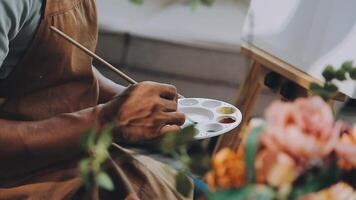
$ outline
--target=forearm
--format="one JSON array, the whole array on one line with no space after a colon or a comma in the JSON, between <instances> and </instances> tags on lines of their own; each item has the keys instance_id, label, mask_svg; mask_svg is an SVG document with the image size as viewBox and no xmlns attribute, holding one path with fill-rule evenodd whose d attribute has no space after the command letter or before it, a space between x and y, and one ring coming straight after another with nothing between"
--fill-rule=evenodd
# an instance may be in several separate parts
<instances>
[{"instance_id":1,"label":"forearm","mask_svg":"<svg viewBox=\"0 0 356 200\"><path fill-rule=\"evenodd\" d=\"M0 159L1 163L0 168L0 177L11 175L15 172L19 174L25 170L30 170L77 157L81 154L80 145L80 138L85 131L91 128L99 128L101 124L99 120L99 111L100 107L96 107L73 113L60 115L46 120L29 122L12 121L0 119Z\"/></svg>"},{"instance_id":2,"label":"forearm","mask_svg":"<svg viewBox=\"0 0 356 200\"><path fill-rule=\"evenodd\" d=\"M115 83L101 74L94 66L93 69L93 70L99 85L99 103L105 103L111 100L115 97L122 93L122 92L127 88L123 86Z\"/></svg>"}]
</instances>

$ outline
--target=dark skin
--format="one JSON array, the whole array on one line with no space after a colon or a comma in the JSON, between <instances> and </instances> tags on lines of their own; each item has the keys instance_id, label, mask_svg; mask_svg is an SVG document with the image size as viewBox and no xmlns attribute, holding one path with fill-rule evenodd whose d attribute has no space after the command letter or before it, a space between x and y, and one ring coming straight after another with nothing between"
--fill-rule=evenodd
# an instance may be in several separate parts
<instances>
[{"instance_id":1,"label":"dark skin","mask_svg":"<svg viewBox=\"0 0 356 200\"><path fill-rule=\"evenodd\" d=\"M99 103L97 106L73 113L63 114L44 120L36 121L11 121L0 118L0 180L6 178L13 176L12 172L27 171L59 162L76 158L81 154L79 142L82 135L87 129L92 128L100 129L109 122L114 122L116 125L115 137L119 140L132 143L159 138L168 132L179 130L179 126L183 124L185 119L184 114L177 112L177 91L174 86L152 82L144 82L133 85L128 88L118 85L101 75L98 71L94 70L99 83L100 94Z\"/></svg>"}]
</instances>

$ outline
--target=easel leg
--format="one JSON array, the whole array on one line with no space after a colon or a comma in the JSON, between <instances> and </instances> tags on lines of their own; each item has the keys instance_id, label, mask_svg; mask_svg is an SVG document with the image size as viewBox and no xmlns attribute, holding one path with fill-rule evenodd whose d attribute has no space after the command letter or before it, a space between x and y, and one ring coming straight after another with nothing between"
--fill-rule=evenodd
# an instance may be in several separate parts
<instances>
[{"instance_id":1,"label":"easel leg","mask_svg":"<svg viewBox=\"0 0 356 200\"><path fill-rule=\"evenodd\" d=\"M235 149L238 145L240 141L239 133L246 125L250 117L252 110L261 91L262 85L260 79L262 71L262 67L257 61L253 61L252 66L248 73L247 77L242 85L235 105L239 108L242 114L243 118L241 123L238 128L231 133L225 134L221 136L218 140L217 144L214 151L215 153L221 149L225 147L229 147Z\"/></svg>"}]
</instances>

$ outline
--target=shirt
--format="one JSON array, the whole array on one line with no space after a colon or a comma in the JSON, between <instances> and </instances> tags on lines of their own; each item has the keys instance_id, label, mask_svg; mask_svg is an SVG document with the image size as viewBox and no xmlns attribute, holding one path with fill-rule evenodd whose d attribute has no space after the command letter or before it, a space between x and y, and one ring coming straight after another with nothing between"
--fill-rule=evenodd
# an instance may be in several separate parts
<instances>
[{"instance_id":1,"label":"shirt","mask_svg":"<svg viewBox=\"0 0 356 200\"><path fill-rule=\"evenodd\" d=\"M0 79L5 79L9 75L12 70L23 57L32 40L33 39L41 19L42 9L44 0L0 0Z\"/></svg>"}]
</instances>

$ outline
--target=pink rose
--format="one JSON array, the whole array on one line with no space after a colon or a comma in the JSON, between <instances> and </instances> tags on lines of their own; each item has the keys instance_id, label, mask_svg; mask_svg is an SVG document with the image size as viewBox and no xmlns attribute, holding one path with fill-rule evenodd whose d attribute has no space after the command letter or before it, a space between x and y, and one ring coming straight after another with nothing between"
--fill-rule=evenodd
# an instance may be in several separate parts
<instances>
[{"instance_id":1,"label":"pink rose","mask_svg":"<svg viewBox=\"0 0 356 200\"><path fill-rule=\"evenodd\" d=\"M267 122L267 126L264 134L261 139L262 144L267 148L277 152L281 151L286 153L297 159L306 160L304 159L322 158L329 154L334 148L341 129L340 125L335 125L332 111L328 105L319 97L312 97L310 98L302 98L290 103L278 101L267 108L265 116Z\"/></svg>"},{"instance_id":2,"label":"pink rose","mask_svg":"<svg viewBox=\"0 0 356 200\"><path fill-rule=\"evenodd\" d=\"M301 98L296 100L295 103L303 119L305 132L307 132L320 137L323 139L326 139L330 137L330 132L333 128L334 124L334 117L333 112L328 104L327 104L319 97L313 97L311 98Z\"/></svg>"},{"instance_id":3,"label":"pink rose","mask_svg":"<svg viewBox=\"0 0 356 200\"><path fill-rule=\"evenodd\" d=\"M300 173L300 170L295 160L288 155L282 152L275 152L265 149L260 150L256 156L255 163L256 179L258 183L267 183L272 186L280 188L287 186L287 187L291 185Z\"/></svg>"}]
</instances>

